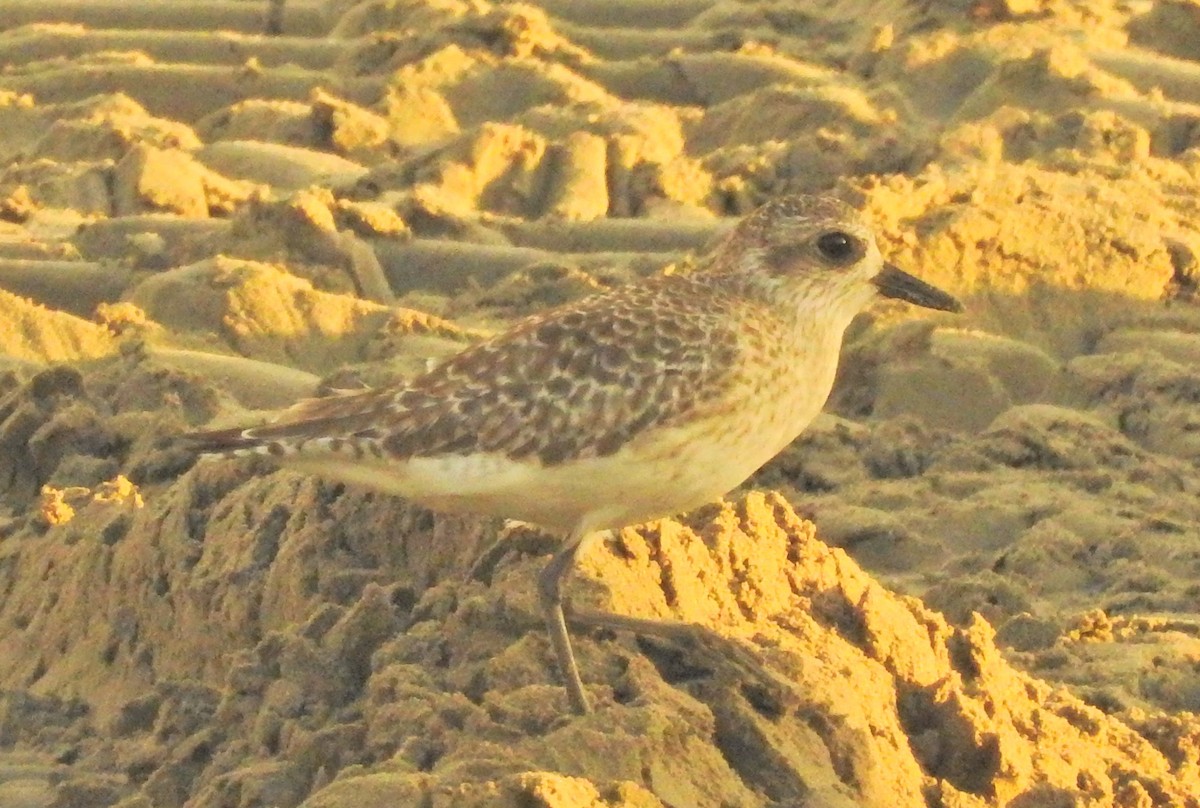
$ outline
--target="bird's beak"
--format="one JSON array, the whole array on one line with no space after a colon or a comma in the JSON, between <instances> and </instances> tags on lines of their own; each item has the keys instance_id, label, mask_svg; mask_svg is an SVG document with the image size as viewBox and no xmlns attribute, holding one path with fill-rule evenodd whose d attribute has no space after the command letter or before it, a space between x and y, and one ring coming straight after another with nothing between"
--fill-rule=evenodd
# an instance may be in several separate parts
<instances>
[{"instance_id":1,"label":"bird's beak","mask_svg":"<svg viewBox=\"0 0 1200 808\"><path fill-rule=\"evenodd\" d=\"M921 307L957 313L963 310L961 303L951 295L890 264L885 264L882 270L870 281L875 285L882 296L905 301Z\"/></svg>"}]
</instances>

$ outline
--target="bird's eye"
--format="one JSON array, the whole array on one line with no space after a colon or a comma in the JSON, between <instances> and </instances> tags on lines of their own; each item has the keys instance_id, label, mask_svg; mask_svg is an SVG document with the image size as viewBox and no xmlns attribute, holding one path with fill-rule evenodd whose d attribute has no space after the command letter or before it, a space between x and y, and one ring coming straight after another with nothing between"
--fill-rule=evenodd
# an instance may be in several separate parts
<instances>
[{"instance_id":1,"label":"bird's eye","mask_svg":"<svg viewBox=\"0 0 1200 808\"><path fill-rule=\"evenodd\" d=\"M822 256L832 262L840 264L848 263L856 258L860 252L858 240L842 231L832 231L823 234L817 238L816 245Z\"/></svg>"}]
</instances>

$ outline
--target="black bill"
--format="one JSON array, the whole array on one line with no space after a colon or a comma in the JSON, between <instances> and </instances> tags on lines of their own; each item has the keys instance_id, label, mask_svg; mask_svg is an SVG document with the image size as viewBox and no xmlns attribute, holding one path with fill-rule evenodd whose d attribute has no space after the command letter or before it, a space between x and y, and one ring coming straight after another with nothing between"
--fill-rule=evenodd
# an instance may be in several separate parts
<instances>
[{"instance_id":1,"label":"black bill","mask_svg":"<svg viewBox=\"0 0 1200 808\"><path fill-rule=\"evenodd\" d=\"M949 294L890 264L885 264L882 270L871 280L882 296L905 301L921 307L957 313L963 310L962 304L955 298Z\"/></svg>"}]
</instances>

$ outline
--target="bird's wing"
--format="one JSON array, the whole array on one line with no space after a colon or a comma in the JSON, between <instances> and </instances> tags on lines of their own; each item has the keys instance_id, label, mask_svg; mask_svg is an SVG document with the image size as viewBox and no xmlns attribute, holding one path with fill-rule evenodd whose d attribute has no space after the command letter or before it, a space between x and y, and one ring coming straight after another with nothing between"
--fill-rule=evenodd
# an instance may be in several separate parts
<instances>
[{"instance_id":1,"label":"bird's wing","mask_svg":"<svg viewBox=\"0 0 1200 808\"><path fill-rule=\"evenodd\" d=\"M516 459L537 458L549 465L576 458L611 454L644 430L674 422L724 392L738 371L741 346L727 309L737 303L685 278L674 277L589 298L526 320L510 331L469 348L417 379L380 389L300 402L271 424L244 430L225 430L194 435L204 451L233 452L252 450L284 455L311 441L313 449L350 442L368 446L375 453L398 458L494 452Z\"/></svg>"}]
</instances>

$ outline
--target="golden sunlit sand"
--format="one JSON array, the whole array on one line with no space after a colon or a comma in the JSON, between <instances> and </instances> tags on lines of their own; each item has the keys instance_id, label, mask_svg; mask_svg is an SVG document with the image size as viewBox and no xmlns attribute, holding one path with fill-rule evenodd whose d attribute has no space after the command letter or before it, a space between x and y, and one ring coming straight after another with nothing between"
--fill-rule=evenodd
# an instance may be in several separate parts
<instances>
[{"instance_id":1,"label":"golden sunlit sand","mask_svg":"<svg viewBox=\"0 0 1200 808\"><path fill-rule=\"evenodd\" d=\"M1200 7L1182 0L862 2L315 0L307 3L18 0L0 4L0 798L2 808L372 808L386 806L850 806L1170 808L1200 805L1200 322ZM568 715L538 612L534 579L556 542L524 526L444 515L253 462L198 464L168 438L199 426L238 423L302 397L413 374L527 314L657 272L687 272L692 255L768 197L832 191L867 212L886 258L962 298L968 312L953 319L879 307L853 324L827 413L741 492L687 516L623 531L584 556L568 593L578 615L575 652L600 709L585 719ZM695 623L690 640L595 625L596 613Z\"/></svg>"}]
</instances>

